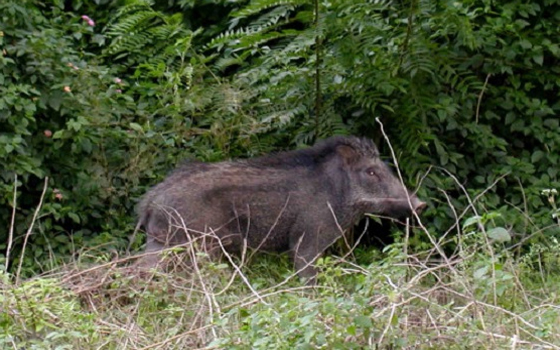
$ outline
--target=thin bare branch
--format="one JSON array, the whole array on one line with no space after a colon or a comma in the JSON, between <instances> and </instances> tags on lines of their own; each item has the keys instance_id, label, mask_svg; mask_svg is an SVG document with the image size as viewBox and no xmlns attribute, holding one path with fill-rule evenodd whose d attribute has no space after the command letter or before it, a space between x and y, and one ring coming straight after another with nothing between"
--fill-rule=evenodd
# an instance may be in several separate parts
<instances>
[{"instance_id":1,"label":"thin bare branch","mask_svg":"<svg viewBox=\"0 0 560 350\"><path fill-rule=\"evenodd\" d=\"M30 236L33 230L35 222L42 206L44 198L48 185L49 178L45 176L44 183L42 192L39 203L34 212L32 220L29 226L25 236L19 263L16 275L16 283L19 283L21 270L24 259L25 252L29 236Z\"/></svg>"}]
</instances>

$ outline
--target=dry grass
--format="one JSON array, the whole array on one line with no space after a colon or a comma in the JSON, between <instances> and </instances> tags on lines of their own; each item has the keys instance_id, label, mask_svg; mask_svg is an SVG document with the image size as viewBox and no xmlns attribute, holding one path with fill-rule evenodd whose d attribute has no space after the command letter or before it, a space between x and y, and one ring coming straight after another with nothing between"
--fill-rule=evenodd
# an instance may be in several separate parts
<instances>
[{"instance_id":1,"label":"dry grass","mask_svg":"<svg viewBox=\"0 0 560 350\"><path fill-rule=\"evenodd\" d=\"M234 268L204 258L184 260L192 246L171 250L164 259L166 268L149 270L138 268L128 258L88 267L67 265L46 275L18 283L12 283L5 274L2 286L2 305L8 322L2 345L18 349L24 344L42 344L37 348L53 348L58 345L84 349L140 349L281 348L303 346L331 348L334 344L362 347L444 348L560 349L560 304L554 280L530 277L525 267L509 258L503 260L511 277L502 280L490 271L480 278L473 277L478 269L473 255L443 259L428 258L433 253L406 254L396 244L385 259L364 267L347 260L330 258L320 262L323 272L316 287L303 286L295 277L285 259L277 266L271 266L276 257L261 257L248 266L238 265ZM275 270L275 278L262 272L264 268ZM231 257L231 263L239 263L238 259Z\"/></svg>"}]
</instances>

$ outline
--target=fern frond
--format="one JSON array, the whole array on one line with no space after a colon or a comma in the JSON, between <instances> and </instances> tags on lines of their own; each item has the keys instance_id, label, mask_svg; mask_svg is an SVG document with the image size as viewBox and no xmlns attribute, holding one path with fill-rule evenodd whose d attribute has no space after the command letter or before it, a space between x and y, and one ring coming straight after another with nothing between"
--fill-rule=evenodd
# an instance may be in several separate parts
<instances>
[{"instance_id":1,"label":"fern frond","mask_svg":"<svg viewBox=\"0 0 560 350\"><path fill-rule=\"evenodd\" d=\"M298 6L309 5L313 2L310 0L253 0L249 5L236 12L232 13L233 18L242 17L248 17L262 12L270 8L278 6L288 6L294 8Z\"/></svg>"},{"instance_id":2,"label":"fern frond","mask_svg":"<svg viewBox=\"0 0 560 350\"><path fill-rule=\"evenodd\" d=\"M152 11L152 7L154 3L154 0L134 0L128 4L124 5L118 9L114 17L112 17L108 23L106 29L111 27L122 18L130 13L134 13L144 11Z\"/></svg>"},{"instance_id":3,"label":"fern frond","mask_svg":"<svg viewBox=\"0 0 560 350\"><path fill-rule=\"evenodd\" d=\"M120 10L112 23L106 27L106 34L113 39L104 53L115 55L117 59L127 56L130 52L141 52L145 47L150 46L152 51L157 54L152 56L152 61L155 61L158 54L169 57L177 55L177 51L165 43L175 40L183 43L187 41L190 43L193 33L185 29L182 24L182 15L178 14L167 16L157 11L153 10L150 6L152 2L145 0L136 0L138 1L124 7ZM166 60L163 57L159 60Z\"/></svg>"},{"instance_id":4,"label":"fern frond","mask_svg":"<svg viewBox=\"0 0 560 350\"><path fill-rule=\"evenodd\" d=\"M256 31L262 31L267 29L273 27L277 26L282 19L287 20L294 10L295 8L291 6L278 6L270 11L261 15L260 17L250 23L248 27Z\"/></svg>"},{"instance_id":5,"label":"fern frond","mask_svg":"<svg viewBox=\"0 0 560 350\"><path fill-rule=\"evenodd\" d=\"M253 29L249 28L238 28L240 29L226 31L220 34L216 37L212 39L209 43L204 46L205 49L214 49L221 50L225 46L231 45L235 45L237 40L240 38L253 33Z\"/></svg>"},{"instance_id":6,"label":"fern frond","mask_svg":"<svg viewBox=\"0 0 560 350\"><path fill-rule=\"evenodd\" d=\"M148 11L139 11L122 18L122 20L112 25L107 27L106 33L110 36L120 36L125 35L143 30L145 28L155 24L159 21L161 21L161 15L155 11L150 10Z\"/></svg>"}]
</instances>

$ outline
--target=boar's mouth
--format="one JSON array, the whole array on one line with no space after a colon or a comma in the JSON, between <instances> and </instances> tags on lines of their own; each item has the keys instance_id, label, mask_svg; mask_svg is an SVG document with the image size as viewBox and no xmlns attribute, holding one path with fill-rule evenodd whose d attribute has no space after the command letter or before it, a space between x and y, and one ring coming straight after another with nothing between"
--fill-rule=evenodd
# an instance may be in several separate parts
<instances>
[{"instance_id":1,"label":"boar's mouth","mask_svg":"<svg viewBox=\"0 0 560 350\"><path fill-rule=\"evenodd\" d=\"M374 214L379 214L386 215L393 218L398 219L410 217L415 213L418 215L426 208L427 204L419 199L415 196L411 196L410 200L399 198L377 198L373 200L369 199L363 199L362 203L366 204L367 209L366 212L370 212Z\"/></svg>"}]
</instances>

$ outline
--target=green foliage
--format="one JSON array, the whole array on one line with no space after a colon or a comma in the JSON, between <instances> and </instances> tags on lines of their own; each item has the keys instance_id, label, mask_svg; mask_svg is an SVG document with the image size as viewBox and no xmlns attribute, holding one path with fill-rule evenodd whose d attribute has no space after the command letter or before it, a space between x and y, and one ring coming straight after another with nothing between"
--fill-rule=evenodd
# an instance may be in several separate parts
<instances>
[{"instance_id":1,"label":"green foliage","mask_svg":"<svg viewBox=\"0 0 560 350\"><path fill-rule=\"evenodd\" d=\"M46 197L48 210L41 221L41 232L47 236L59 236L71 230L82 231L73 225L93 226L102 217L100 207L109 204L102 201L110 197L102 181L91 181L105 179L98 166L101 161L109 161L102 152L102 140L111 136L103 131L109 128L111 117L119 117L128 111L125 101L116 94L110 70L87 63L92 57L76 49L91 38L94 30L74 15L62 12L62 4L56 4L42 9L30 1L25 3L8 1L1 4L3 62L0 74L0 95L0 121L2 125L0 154L1 164L0 205L10 204L21 208L16 212L15 243L21 244L21 235L27 228L32 211L38 202L43 182L37 180L47 176L52 177ZM48 248L39 238L33 259L45 260ZM0 221L5 228L10 227L9 211L0 213ZM52 244L69 248L65 239L55 239ZM18 202L14 203L13 192L14 186L18 187ZM0 233L1 241L7 242L7 230ZM47 16L54 16L50 21Z\"/></svg>"},{"instance_id":2,"label":"green foliage","mask_svg":"<svg viewBox=\"0 0 560 350\"><path fill-rule=\"evenodd\" d=\"M445 199L439 199L442 190L461 201L485 192L475 203L476 208L499 210L516 229L524 229L527 221L519 210L532 217L535 229L550 222L548 212L540 194L541 189L559 187L554 149L558 148L558 121L555 117L560 107L555 99L560 88L559 51L555 39L559 33L554 21L560 10L556 3L526 4L518 0L495 6L491 1L449 2L413 2L405 4L391 2L335 1L320 3L317 23L312 3L256 1L232 13L232 27L209 45L222 53L214 66L219 70L237 67L231 77L254 92L248 106L263 123L270 123L265 131L292 135L292 143L307 142L335 133L354 133L372 136L388 155L388 151L375 118L383 123L399 159L399 164L410 183L425 178L419 192L434 208ZM426 212L438 231L449 225L452 213L445 208ZM435 168L424 177L430 165ZM555 231L546 231L548 237Z\"/></svg>"},{"instance_id":3,"label":"green foliage","mask_svg":"<svg viewBox=\"0 0 560 350\"><path fill-rule=\"evenodd\" d=\"M557 4L550 2L528 4L515 0L498 5L490 1L430 2L269 0L249 1L151 1L43 3L8 1L0 4L0 47L0 205L16 208L13 226L11 211L0 212L1 240L6 242L12 228L14 248L11 265L17 264L25 234L30 233L23 271L30 271L38 265L45 269L84 246L102 245L111 250L122 250L133 227L133 206L147 187L157 182L184 157L212 161L296 147L335 134L360 134L374 138L386 156L391 154L375 118L383 123L407 183L419 186L419 195L431 204L424 216L433 235L440 237L451 224L479 211L500 213L503 223L487 232L496 240L506 240L505 229L512 243L538 240L545 250L558 231L555 206L551 210L541 190L559 188L557 169L559 90ZM31 218L38 205L45 176L50 178L37 222L31 227ZM413 237L414 246L421 249L427 242L423 237Z\"/></svg>"},{"instance_id":4,"label":"green foliage","mask_svg":"<svg viewBox=\"0 0 560 350\"><path fill-rule=\"evenodd\" d=\"M171 16L167 16L160 12L154 10L151 6L153 2L149 0L137 0L121 6L104 31L112 39L106 50L106 54L112 56L115 61L125 57L129 58L127 65L132 66L143 62L150 56L149 62L155 64L160 62L167 63L177 55L176 50L188 50L190 46L182 47L173 50L173 46L169 45L169 41L174 42L178 39L188 40L189 31L182 24L182 15L178 13Z\"/></svg>"},{"instance_id":5,"label":"green foliage","mask_svg":"<svg viewBox=\"0 0 560 350\"><path fill-rule=\"evenodd\" d=\"M198 348L212 346L223 348L420 348L547 347L559 343L558 312L559 255L558 176L560 64L559 29L560 8L556 2L492 1L488 0L448 1L274 0L64 1L0 1L0 206L9 209L0 212L0 252L11 244L9 265L0 257L0 343L3 348ZM388 157L391 153L376 119L382 122L405 178L430 205L421 221L427 229L416 235L403 234L381 252L361 249L358 264L328 256L319 260L319 286L313 290L296 281L287 256L259 256L238 271L224 264L207 263L185 273L152 271L139 276L113 262L124 250L133 227L135 202L183 158L213 161L297 147L334 134L357 134L373 138ZM57 268L70 259L77 265L65 266L63 273L25 280L25 276Z\"/></svg>"},{"instance_id":6,"label":"green foliage","mask_svg":"<svg viewBox=\"0 0 560 350\"><path fill-rule=\"evenodd\" d=\"M10 275L0 274L2 290L0 297L0 303L4 311L0 315L0 345L4 348L10 348L16 345L20 347L27 347L35 349L61 349L84 348L93 341L99 340L99 333L96 331L94 321L96 315L83 311L79 301L73 293L66 289L61 287L59 281L53 278L43 278L30 281L16 287L9 282Z\"/></svg>"},{"instance_id":7,"label":"green foliage","mask_svg":"<svg viewBox=\"0 0 560 350\"><path fill-rule=\"evenodd\" d=\"M109 248L121 249L126 246L127 235L132 231L132 210L137 199L146 189L140 184L143 178L153 176L156 164L161 164L162 170L155 172L161 177L169 167L166 154L157 154L154 150L172 146L168 139L151 133L146 134L136 119L141 110L134 99L135 84L123 75L127 71L118 66L107 67L100 64L98 56L87 51L93 40L102 43L106 40L86 21L55 6L42 8L29 1L24 8L20 2L5 2L1 5L3 62L0 74L0 121L2 128L0 134L0 205L16 206L13 226L11 210L0 213L0 226L11 229L0 232L1 242L7 242L9 231L15 248L11 266L17 266L24 236L31 224L31 217L38 205L43 185L42 178L50 176L37 224L30 231L30 243L23 267L46 268L55 260L67 258L78 246L103 243ZM184 80L164 87L177 90L178 86L188 80L193 67L186 67L178 76ZM181 38L183 46L188 46L188 38ZM14 198L14 185L18 189Z\"/></svg>"},{"instance_id":8,"label":"green foliage","mask_svg":"<svg viewBox=\"0 0 560 350\"><path fill-rule=\"evenodd\" d=\"M0 38L3 49L1 75L0 120L2 127L0 134L0 204L15 207L13 225L11 210L0 213L0 225L10 229L0 232L1 242L13 243L9 267L18 266L23 257L23 273L28 274L37 269L49 269L81 248L102 245L108 250L122 250L133 227L135 203L151 184L160 179L184 157L195 157L205 160L219 160L229 155L259 153L270 148L264 140L255 144L248 153L252 131L260 128L249 114L239 108L245 93L229 82L218 77L206 67L208 59L194 50L192 41L197 35L183 27L180 15L169 15L151 8L147 2L132 2L118 10L102 35L91 17L83 19L70 12L64 12L61 4L43 8L31 1L20 7L20 2L8 2L1 5L3 19ZM43 180L47 175L50 179L40 208ZM26 235L30 239L26 251L20 255ZM38 219L32 227L30 220L37 209ZM105 47L100 54L98 46Z\"/></svg>"}]
</instances>

